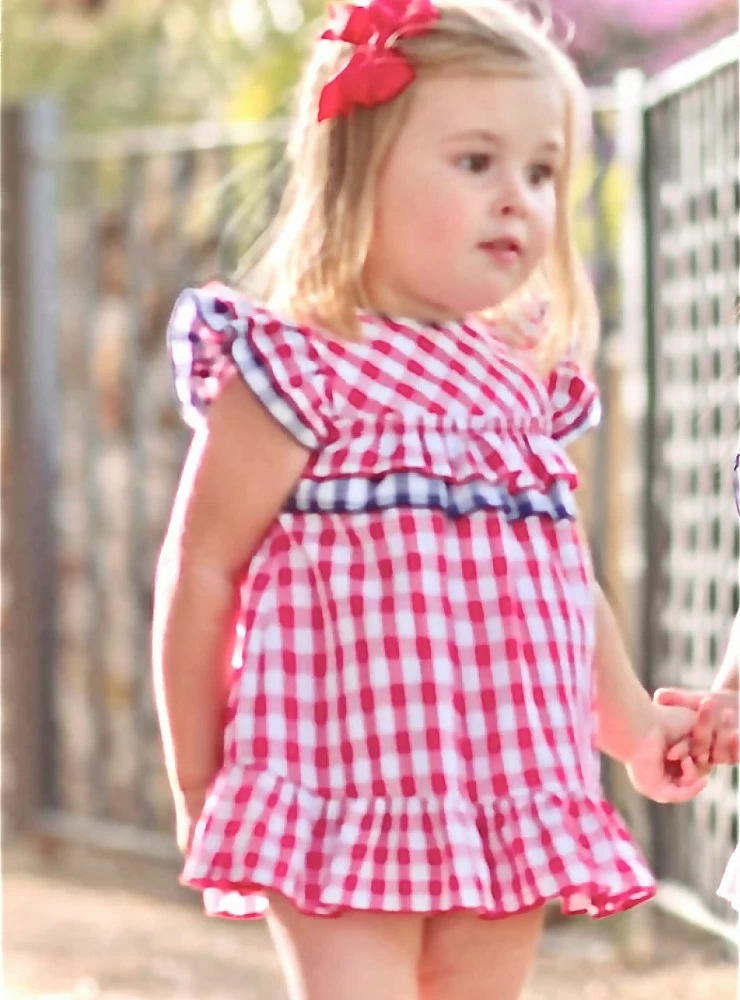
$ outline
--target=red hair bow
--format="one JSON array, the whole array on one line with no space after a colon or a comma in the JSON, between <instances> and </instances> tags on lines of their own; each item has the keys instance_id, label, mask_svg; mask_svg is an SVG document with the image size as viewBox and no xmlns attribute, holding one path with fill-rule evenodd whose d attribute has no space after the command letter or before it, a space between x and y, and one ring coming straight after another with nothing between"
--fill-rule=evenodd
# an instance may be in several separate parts
<instances>
[{"instance_id":1,"label":"red hair bow","mask_svg":"<svg viewBox=\"0 0 740 1000\"><path fill-rule=\"evenodd\" d=\"M320 95L318 117L319 121L349 114L356 106L373 107L391 100L403 91L415 78L415 71L403 54L391 47L396 39L422 34L439 18L439 12L430 0L370 0L367 6L347 5L331 9L330 27L322 34L321 39L347 42L355 46L355 51L347 64L324 86Z\"/></svg>"}]
</instances>

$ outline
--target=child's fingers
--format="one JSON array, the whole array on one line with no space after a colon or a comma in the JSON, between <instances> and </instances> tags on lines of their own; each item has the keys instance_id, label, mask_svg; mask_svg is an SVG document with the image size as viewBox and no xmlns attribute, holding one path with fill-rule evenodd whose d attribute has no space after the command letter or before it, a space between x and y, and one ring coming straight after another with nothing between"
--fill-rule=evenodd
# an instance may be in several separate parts
<instances>
[{"instance_id":1,"label":"child's fingers","mask_svg":"<svg viewBox=\"0 0 740 1000\"><path fill-rule=\"evenodd\" d=\"M719 729L712 752L712 762L716 764L736 764L740 762L738 759L740 747L740 734L738 733L737 718L735 713L731 711L726 711L721 716Z\"/></svg>"},{"instance_id":2,"label":"child's fingers","mask_svg":"<svg viewBox=\"0 0 740 1000\"><path fill-rule=\"evenodd\" d=\"M680 761L689 756L691 747L690 739L686 737L668 749L666 753L666 758L670 761Z\"/></svg>"},{"instance_id":3,"label":"child's fingers","mask_svg":"<svg viewBox=\"0 0 740 1000\"><path fill-rule=\"evenodd\" d=\"M700 765L689 756L679 761L666 761L665 775L676 788L690 788L697 784L705 782L712 769L712 765Z\"/></svg>"},{"instance_id":4,"label":"child's fingers","mask_svg":"<svg viewBox=\"0 0 740 1000\"><path fill-rule=\"evenodd\" d=\"M703 695L702 692L692 692L674 688L658 688L653 695L653 700L660 705L686 708L697 711Z\"/></svg>"},{"instance_id":5,"label":"child's fingers","mask_svg":"<svg viewBox=\"0 0 740 1000\"><path fill-rule=\"evenodd\" d=\"M720 733L713 748L712 755L712 763L716 765L721 765L734 764L738 763L735 747L732 744L737 742L737 738L730 734Z\"/></svg>"},{"instance_id":6,"label":"child's fingers","mask_svg":"<svg viewBox=\"0 0 740 1000\"><path fill-rule=\"evenodd\" d=\"M662 802L678 804L687 802L696 797L707 785L707 777L702 777L686 785L680 784L681 785L672 784L667 786L657 800Z\"/></svg>"},{"instance_id":7,"label":"child's fingers","mask_svg":"<svg viewBox=\"0 0 740 1000\"><path fill-rule=\"evenodd\" d=\"M727 763L735 765L740 764L740 734L736 730L730 740L728 753L729 757Z\"/></svg>"},{"instance_id":8,"label":"child's fingers","mask_svg":"<svg viewBox=\"0 0 740 1000\"><path fill-rule=\"evenodd\" d=\"M711 700L705 700L700 703L696 720L691 735L691 756L702 766L706 766L711 758L712 745L715 734L715 723L713 707Z\"/></svg>"},{"instance_id":9,"label":"child's fingers","mask_svg":"<svg viewBox=\"0 0 740 1000\"><path fill-rule=\"evenodd\" d=\"M721 714L720 719L720 725L723 731L738 733L739 720L738 719L738 712L732 709L724 709Z\"/></svg>"},{"instance_id":10,"label":"child's fingers","mask_svg":"<svg viewBox=\"0 0 740 1000\"><path fill-rule=\"evenodd\" d=\"M705 766L701 765L689 756L681 761L681 774L679 780L679 786L684 787L690 786L699 781L705 779L707 774L710 770L709 766Z\"/></svg>"}]
</instances>

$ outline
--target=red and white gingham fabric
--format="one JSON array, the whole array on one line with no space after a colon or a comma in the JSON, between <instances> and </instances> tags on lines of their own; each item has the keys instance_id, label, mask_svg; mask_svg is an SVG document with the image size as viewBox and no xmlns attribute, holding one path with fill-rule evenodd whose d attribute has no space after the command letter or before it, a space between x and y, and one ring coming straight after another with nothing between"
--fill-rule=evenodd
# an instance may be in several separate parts
<instances>
[{"instance_id":1,"label":"red and white gingham fabric","mask_svg":"<svg viewBox=\"0 0 740 1000\"><path fill-rule=\"evenodd\" d=\"M555 438L572 437L596 418L598 400L594 385L569 361L543 383L491 330L474 323L434 327L363 316L361 342L343 343L278 321L227 288L184 292L168 329L178 397L187 421L196 424L228 375L238 372L284 427L313 452L291 507L282 512L251 560L242 582L225 741L225 765L212 784L183 872L184 883L203 889L208 913L247 918L264 912L269 891L282 893L303 911L326 916L348 909L432 914L462 908L490 918L513 914L559 896L565 912L610 915L653 896L653 881L643 859L600 790L593 715L593 612L589 565L568 507L576 473Z\"/></svg>"}]
</instances>

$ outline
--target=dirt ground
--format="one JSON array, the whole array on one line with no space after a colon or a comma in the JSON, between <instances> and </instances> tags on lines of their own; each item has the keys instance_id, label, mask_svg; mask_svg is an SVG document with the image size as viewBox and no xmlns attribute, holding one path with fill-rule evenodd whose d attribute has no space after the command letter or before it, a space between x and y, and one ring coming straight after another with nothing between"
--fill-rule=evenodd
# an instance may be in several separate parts
<instances>
[{"instance_id":1,"label":"dirt ground","mask_svg":"<svg viewBox=\"0 0 740 1000\"><path fill-rule=\"evenodd\" d=\"M61 870L58 865L5 856L3 885L4 937L4 997L8 1000L238 1000L285 1000L278 966L263 924L216 921L203 918L195 895L171 887L162 891L163 873L97 877ZM737 995L736 964L726 945L694 932L645 907L634 925L617 920L596 922L580 919L550 921L525 1000L733 1000ZM625 956L625 940L630 942L631 959Z\"/></svg>"}]
</instances>

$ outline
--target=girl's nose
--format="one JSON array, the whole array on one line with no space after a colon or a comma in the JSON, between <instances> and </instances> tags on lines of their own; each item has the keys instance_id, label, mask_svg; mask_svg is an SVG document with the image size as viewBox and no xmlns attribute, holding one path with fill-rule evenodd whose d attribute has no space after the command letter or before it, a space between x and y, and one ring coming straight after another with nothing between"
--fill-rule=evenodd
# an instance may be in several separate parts
<instances>
[{"instance_id":1,"label":"girl's nose","mask_svg":"<svg viewBox=\"0 0 740 1000\"><path fill-rule=\"evenodd\" d=\"M522 179L512 173L501 177L494 198L494 214L509 216L520 216L526 214L526 193Z\"/></svg>"}]
</instances>

